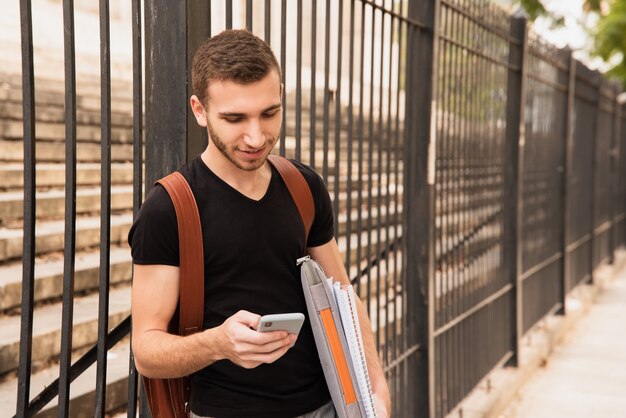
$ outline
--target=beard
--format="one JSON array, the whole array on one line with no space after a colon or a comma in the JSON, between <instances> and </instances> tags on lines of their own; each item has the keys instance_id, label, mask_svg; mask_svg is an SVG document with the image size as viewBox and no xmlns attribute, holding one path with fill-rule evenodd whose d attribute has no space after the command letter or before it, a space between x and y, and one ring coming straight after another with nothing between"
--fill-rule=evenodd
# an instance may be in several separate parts
<instances>
[{"instance_id":1,"label":"beard","mask_svg":"<svg viewBox=\"0 0 626 418\"><path fill-rule=\"evenodd\" d=\"M227 146L215 131L209 122L207 117L207 125L209 136L209 141L213 143L223 156L236 167L245 171L253 171L262 167L267 159L267 156L275 144L276 142L276 137L272 137L267 139L263 147L267 149L268 148L267 154L255 160L246 161L238 160L235 155L235 149L229 150Z\"/></svg>"}]
</instances>

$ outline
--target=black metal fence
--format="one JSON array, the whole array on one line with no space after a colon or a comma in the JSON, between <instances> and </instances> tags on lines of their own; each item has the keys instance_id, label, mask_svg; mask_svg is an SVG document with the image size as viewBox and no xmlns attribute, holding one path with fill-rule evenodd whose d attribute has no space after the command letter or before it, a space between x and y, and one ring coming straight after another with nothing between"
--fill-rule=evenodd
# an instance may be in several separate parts
<instances>
[{"instance_id":1,"label":"black metal fence","mask_svg":"<svg viewBox=\"0 0 626 418\"><path fill-rule=\"evenodd\" d=\"M520 337L547 314L565 314L565 296L578 285L592 281L594 268L611 260L616 247L626 245L626 117L616 97L621 90L573 59L570 51L558 50L528 33L524 17L511 17L488 1L454 0L411 1L394 0L222 2L151 0L132 0L133 43L132 153L121 158L134 163L132 211L137 212L145 190L158 178L190 159L206 145L206 134L196 126L186 104L191 90L186 76L194 48L205 38L226 28L244 26L269 42L280 59L285 86L283 131L277 152L309 163L323 175L333 199L337 237L350 277L369 311L393 399L393 417L445 417L495 367L518 364ZM70 402L71 383L93 363L97 365L93 411L103 417L108 404L107 351L130 333L129 317L108 333L111 262L111 177L112 121L108 0L100 0L101 67L100 124L101 163L98 340L73 364L72 323L75 287L77 162L75 59L72 0L63 1L65 36L65 233L59 378L34 398L30 392L33 314L40 301L35 295L35 247L38 237L35 222L35 124L41 121L35 113L31 1L21 0L24 154L23 259L20 356L17 387L17 416L32 416L58 395L58 416L76 415ZM137 415L137 377L131 354L127 393L129 417ZM146 63L142 62L142 30L145 34ZM145 143L142 85L145 78Z\"/></svg>"}]
</instances>

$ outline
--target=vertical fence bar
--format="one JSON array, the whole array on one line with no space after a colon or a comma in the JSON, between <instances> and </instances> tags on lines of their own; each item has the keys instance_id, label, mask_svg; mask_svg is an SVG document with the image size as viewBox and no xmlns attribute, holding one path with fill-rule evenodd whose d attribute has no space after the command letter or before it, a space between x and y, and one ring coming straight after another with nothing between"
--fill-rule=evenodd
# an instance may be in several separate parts
<instances>
[{"instance_id":1,"label":"vertical fence bar","mask_svg":"<svg viewBox=\"0 0 626 418\"><path fill-rule=\"evenodd\" d=\"M409 347L407 343L407 317L405 308L407 304L406 273L399 274L399 264L403 264L406 257L406 249L403 242L397 247L404 254L399 260L398 251L394 252L394 280L395 288L401 287L401 300L398 304L394 298L394 319L400 317L400 327L401 333L398 337L398 327L394 325L394 344L396 357L405 353ZM400 99L402 87L401 83L403 71L403 56L405 52L406 31L407 25L398 20L398 30L397 35L398 43L397 66L396 70L397 86L395 101L395 107L396 111L394 123L395 128L394 139L394 149L399 152L401 140L400 135L400 109L401 103ZM393 405L393 416L397 416L399 410L411 412L411 408L406 405L409 398L406 393L413 393L414 389L410 385L416 383L417 379L409 379L408 374L409 369L408 365L414 362L406 360L402 363L396 373L393 388L397 395L397 400ZM400 164L396 159L394 170L394 182L396 186L394 196L394 238L400 243L399 225L401 222L399 214ZM397 9L400 15L404 15L405 3L401 0ZM404 126L406 118L404 116L402 122ZM397 314L400 309L402 314ZM402 181L404 182L404 175Z\"/></svg>"},{"instance_id":2,"label":"vertical fence bar","mask_svg":"<svg viewBox=\"0 0 626 418\"><path fill-rule=\"evenodd\" d=\"M620 101L620 89L616 87L614 103L615 108L614 117L614 139L612 153L612 161L613 162L612 177L611 199L618 199L611 205L612 211L611 216L612 226L613 224L611 233L612 241L611 262L614 262L615 255L614 251L623 244L618 240L622 233L618 233L618 228L621 227L621 221L616 220L623 210L620 188L621 180L621 161L620 154L622 130L621 119L621 109L622 105Z\"/></svg>"},{"instance_id":3,"label":"vertical fence bar","mask_svg":"<svg viewBox=\"0 0 626 418\"><path fill-rule=\"evenodd\" d=\"M381 201L382 190L383 146L382 148L383 126L383 98L385 35L385 13L381 10L380 17L380 41L379 72L378 107L377 142L377 185L376 208L376 246L374 259L376 263L376 303L377 311L376 337L377 347L380 351L381 337L381 317L383 317L380 307L381 305L381 268L383 263L381 259L382 213ZM374 215L374 210L370 209L370 217ZM374 68L372 68L372 76L374 72Z\"/></svg>"},{"instance_id":4,"label":"vertical fence bar","mask_svg":"<svg viewBox=\"0 0 626 418\"><path fill-rule=\"evenodd\" d=\"M596 110L595 131L591 139L593 143L592 148L591 162L590 185L591 190L590 195L591 202L590 209L590 213L589 246L589 275L588 284L595 284L594 277L596 244L596 215L598 212L596 208L599 200L596 194L597 161L598 155L598 144L602 142L598 138L600 133L603 131L601 127L602 117L602 91L603 81L600 74L597 70L592 73L590 81L591 84L597 83L595 91L595 112Z\"/></svg>"},{"instance_id":5,"label":"vertical fence bar","mask_svg":"<svg viewBox=\"0 0 626 418\"><path fill-rule=\"evenodd\" d=\"M18 418L26 417L30 395L30 387L32 348L34 289L36 206L36 146L35 123L36 119L33 45L32 30L32 8L30 0L20 0L20 15L22 59L22 90L23 112L24 162L23 237L22 284L20 344L16 414Z\"/></svg>"},{"instance_id":6,"label":"vertical fence bar","mask_svg":"<svg viewBox=\"0 0 626 418\"><path fill-rule=\"evenodd\" d=\"M71 362L75 264L76 192L76 90L75 63L74 28L74 0L64 0L63 5L64 35L65 104L65 151L66 155L65 166L65 217L63 287L62 325L61 340L60 366L59 383L59 398L57 413L58 417L69 417L69 409L70 381L69 370Z\"/></svg>"},{"instance_id":7,"label":"vertical fence bar","mask_svg":"<svg viewBox=\"0 0 626 418\"><path fill-rule=\"evenodd\" d=\"M567 97L567 108L565 116L565 129L566 135L564 143L565 147L564 152L564 174L563 189L562 193L563 197L563 210L562 263L563 279L560 300L562 307L557 313L562 315L566 315L566 295L570 288L571 274L570 252L567 250L571 239L571 232L570 228L571 218L571 204L572 200L570 196L571 191L570 187L570 183L573 173L573 158L574 136L575 122L574 117L576 94L575 95L576 83L576 62L570 49L565 52L568 58L568 76L569 74Z\"/></svg>"},{"instance_id":8,"label":"vertical fence bar","mask_svg":"<svg viewBox=\"0 0 626 418\"><path fill-rule=\"evenodd\" d=\"M338 5L337 44L337 74L335 100L335 113L334 124L335 128L334 137L335 144L334 173L334 197L333 202L334 224L336 225L335 234L338 235L339 229L339 204L341 188L340 187L340 172L341 150L341 93L342 63L343 11L343 0L339 0Z\"/></svg>"},{"instance_id":9,"label":"vertical fence bar","mask_svg":"<svg viewBox=\"0 0 626 418\"><path fill-rule=\"evenodd\" d=\"M246 16L246 30L252 32L253 26L253 1L251 0L246 0L246 12L245 10Z\"/></svg>"},{"instance_id":10,"label":"vertical fence bar","mask_svg":"<svg viewBox=\"0 0 626 418\"><path fill-rule=\"evenodd\" d=\"M362 212L363 194L363 144L364 140L363 135L364 113L364 69L365 65L364 56L365 34L365 3L361 1L360 24L361 29L360 34L359 63L359 95L358 102L359 106L357 134L358 141L357 154L358 158L357 191L357 227L356 225L357 235L356 264L359 272L356 284L357 294L360 294L361 284L361 279L360 268L363 256L362 234L363 228L362 229L363 219Z\"/></svg>"},{"instance_id":11,"label":"vertical fence bar","mask_svg":"<svg viewBox=\"0 0 626 418\"><path fill-rule=\"evenodd\" d=\"M409 28L406 77L406 114L404 164L404 225L406 260L404 269L407 279L407 295L411 309L407 312L410 337L410 345L419 344L421 350L415 364L410 364L410 379L416 379L415 384L408 385L414 390L408 397L416 400L413 406L415 410L406 411L408 416L434 417L435 393L434 297L434 235L435 203L434 192L436 121L432 116L436 111L438 62L434 59L438 56L440 0L421 1L413 0L409 2L408 17L424 24L430 30L420 31L416 28ZM421 91L421 85L426 85L425 89Z\"/></svg>"},{"instance_id":12,"label":"vertical fence bar","mask_svg":"<svg viewBox=\"0 0 626 418\"><path fill-rule=\"evenodd\" d=\"M99 305L98 328L97 355L96 395L95 417L105 418L106 391L107 349L108 330L110 266L111 184L111 88L110 55L109 10L109 0L100 0L99 8L100 18L100 45L101 85L101 197L100 212L101 216L100 227L100 257L99 280Z\"/></svg>"},{"instance_id":13,"label":"vertical fence bar","mask_svg":"<svg viewBox=\"0 0 626 418\"><path fill-rule=\"evenodd\" d=\"M616 192L617 173L616 170L619 152L618 146L620 137L619 116L619 104L617 98L620 90L614 86L611 90L614 97L611 102L613 110L613 127L609 152L609 162L610 166L609 175L609 196L608 200L609 210L609 220L610 224L608 240L609 245L608 258L608 264L612 265L614 262L614 253L616 248L614 231L616 224L614 221L616 210L615 211L616 204L615 200Z\"/></svg>"},{"instance_id":14,"label":"vertical fence bar","mask_svg":"<svg viewBox=\"0 0 626 418\"><path fill-rule=\"evenodd\" d=\"M282 0L281 7L281 28L284 28L281 32L281 57L282 85L286 86L286 75L287 71L286 66L286 33L287 25L286 27L287 2L286 0ZM279 152L281 156L284 156L286 152L286 127L287 107L286 88L284 86L282 90L282 101L283 107L281 128L280 139Z\"/></svg>"},{"instance_id":15,"label":"vertical fence bar","mask_svg":"<svg viewBox=\"0 0 626 418\"><path fill-rule=\"evenodd\" d=\"M323 152L322 175L327 182L329 173L328 164L329 136L329 115L330 89L329 85L330 63L330 38L331 34L330 29L330 0L327 0L325 6L325 28L324 65L324 85L323 108Z\"/></svg>"},{"instance_id":16,"label":"vertical fence bar","mask_svg":"<svg viewBox=\"0 0 626 418\"><path fill-rule=\"evenodd\" d=\"M297 0L296 35L296 88L295 111L295 135L296 139L295 148L295 159L300 160L301 156L302 140L301 136L302 126L302 22L303 15L302 6L303 8L302 0Z\"/></svg>"},{"instance_id":17,"label":"vertical fence bar","mask_svg":"<svg viewBox=\"0 0 626 418\"><path fill-rule=\"evenodd\" d=\"M226 0L226 20L225 25L226 29L232 29L233 15L233 0Z\"/></svg>"},{"instance_id":18,"label":"vertical fence bar","mask_svg":"<svg viewBox=\"0 0 626 418\"><path fill-rule=\"evenodd\" d=\"M395 17L390 15L388 70L387 87L386 132L385 130L386 139L385 150L386 154L385 163L385 188L386 192L385 199L385 220L384 224L385 238L385 276L384 280L385 304L385 335L384 339L385 343L385 350L383 354L383 364L387 365L391 360L396 358L394 351L396 349L392 344L391 332L390 328L395 330L396 326L397 316L393 317L394 321L391 324L390 317L391 319L390 311L391 301L395 299L395 283L391 284L390 276L392 272L390 266L391 253L394 247L392 238L390 233L391 223L391 217L390 210L391 202L390 198L391 192L391 141L392 135L391 130L392 110L392 82L393 60L393 42ZM388 7L386 1L384 5L389 10L393 11L393 0ZM389 289L393 289L393 293L390 295ZM386 378L389 380L389 373Z\"/></svg>"},{"instance_id":19,"label":"vertical fence bar","mask_svg":"<svg viewBox=\"0 0 626 418\"><path fill-rule=\"evenodd\" d=\"M350 23L349 30L350 36L348 58L348 113L347 124L347 157L346 214L346 248L345 267L347 272L350 273L351 262L352 220L352 179L353 157L353 128L354 118L353 93L354 89L353 86L354 82L353 78L354 74L354 40L355 34L354 30L355 16L355 0L350 0Z\"/></svg>"},{"instance_id":20,"label":"vertical fence bar","mask_svg":"<svg viewBox=\"0 0 626 418\"><path fill-rule=\"evenodd\" d=\"M526 18L520 15L511 17L510 26L510 35L518 44L509 44L509 60L507 100L506 128L503 205L504 219L504 265L506 277L512 283L511 330L511 349L513 353L507 364L517 367L519 363L520 343L523 330L523 299L521 231L522 227L523 199L523 177L525 138L525 125L524 120L526 72L527 40Z\"/></svg>"},{"instance_id":21,"label":"vertical fence bar","mask_svg":"<svg viewBox=\"0 0 626 418\"><path fill-rule=\"evenodd\" d=\"M271 0L265 0L264 17L264 39L267 44L271 44ZM210 12L210 8L209 6L209 10Z\"/></svg>"},{"instance_id":22,"label":"vertical fence bar","mask_svg":"<svg viewBox=\"0 0 626 418\"><path fill-rule=\"evenodd\" d=\"M315 162L316 123L316 68L317 46L317 0L312 0L311 5L311 78L309 120L309 164L314 170L316 169Z\"/></svg>"},{"instance_id":23,"label":"vertical fence bar","mask_svg":"<svg viewBox=\"0 0 626 418\"><path fill-rule=\"evenodd\" d=\"M133 49L133 220L135 220L142 202L143 192L143 155L142 126L143 122L142 79L142 68L141 31L141 0L132 0L132 27ZM127 417L132 418L137 417L138 377L138 373L135 367L134 358L131 348L129 363L128 400ZM132 329L131 331L131 341L132 339Z\"/></svg>"},{"instance_id":24,"label":"vertical fence bar","mask_svg":"<svg viewBox=\"0 0 626 418\"><path fill-rule=\"evenodd\" d=\"M367 236L366 263L365 272L366 270L367 301L366 305L369 314L372 315L371 304L372 300L371 296L372 290L372 269L371 262L373 254L372 246L373 226L372 211L373 191L374 187L373 178L373 156L375 140L373 127L374 113L374 96L375 92L374 77L375 55L376 50L375 46L376 34L376 9L371 6L371 24L369 27L371 31L370 44L370 61L369 66L370 70L369 91L369 105L367 139L367 199L367 222L366 226Z\"/></svg>"}]
</instances>

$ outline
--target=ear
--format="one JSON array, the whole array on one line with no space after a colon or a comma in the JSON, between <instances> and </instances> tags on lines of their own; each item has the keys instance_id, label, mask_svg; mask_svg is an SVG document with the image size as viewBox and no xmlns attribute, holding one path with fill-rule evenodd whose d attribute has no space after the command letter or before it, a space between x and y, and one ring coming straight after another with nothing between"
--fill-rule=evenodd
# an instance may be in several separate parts
<instances>
[{"instance_id":1,"label":"ear","mask_svg":"<svg viewBox=\"0 0 626 418\"><path fill-rule=\"evenodd\" d=\"M195 117L198 124L202 127L207 127L206 112L204 106L196 95L192 95L190 99L190 105Z\"/></svg>"}]
</instances>

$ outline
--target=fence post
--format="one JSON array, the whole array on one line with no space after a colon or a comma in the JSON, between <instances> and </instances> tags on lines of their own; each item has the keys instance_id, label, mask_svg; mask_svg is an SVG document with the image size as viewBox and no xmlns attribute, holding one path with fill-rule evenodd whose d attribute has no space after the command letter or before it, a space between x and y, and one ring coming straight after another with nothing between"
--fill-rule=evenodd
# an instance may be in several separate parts
<instances>
[{"instance_id":1,"label":"fence post","mask_svg":"<svg viewBox=\"0 0 626 418\"><path fill-rule=\"evenodd\" d=\"M573 117L575 101L576 69L576 62L570 49L567 48L563 50L563 58L568 64L568 77L567 104L564 123L565 123L565 132L563 156L563 172L564 174L562 186L563 214L562 245L561 249L562 253L562 278L559 297L561 308L555 313L559 315L565 315L566 311L566 296L568 289L568 281L570 276L569 253L567 248L570 240L569 226L570 222L569 187L569 182L572 174L573 142L574 122Z\"/></svg>"},{"instance_id":2,"label":"fence post","mask_svg":"<svg viewBox=\"0 0 626 418\"><path fill-rule=\"evenodd\" d=\"M601 116L602 88L604 81L600 72L596 69L592 75L592 82L597 83L596 96L597 100L596 105L595 131L592 139L593 143L591 161L591 181L590 185L591 189L590 195L592 200L591 204L590 223L590 249L589 253L590 263L588 284L594 284L595 257L594 257L596 250L595 246L596 236L596 208L598 201L596 194L596 178L598 151L598 137L601 130L600 126L601 122Z\"/></svg>"},{"instance_id":3,"label":"fence post","mask_svg":"<svg viewBox=\"0 0 626 418\"><path fill-rule=\"evenodd\" d=\"M504 266L506 274L512 284L513 303L511 307L512 313L511 334L511 349L513 353L507 364L513 366L519 365L520 343L523 330L522 266L521 261L522 250L521 239L521 230L523 171L523 161L525 141L525 121L524 116L525 100L527 40L527 20L521 11L510 17L510 36L517 41L518 45L511 44L509 51L509 62L507 100L504 182L503 202L504 220Z\"/></svg>"},{"instance_id":4,"label":"fence post","mask_svg":"<svg viewBox=\"0 0 626 418\"><path fill-rule=\"evenodd\" d=\"M192 88L190 76L193 53L202 41L208 37L209 13L210 2L155 0L146 0L145 5L145 121L146 125L145 134L145 192L149 191L156 180L179 167L198 153L206 146L207 140L206 132L197 125L188 103ZM141 385L140 418L151 416L146 400L143 385Z\"/></svg>"},{"instance_id":5,"label":"fence post","mask_svg":"<svg viewBox=\"0 0 626 418\"><path fill-rule=\"evenodd\" d=\"M191 92L190 68L193 52L202 41L208 37L209 7L211 2L155 0L146 0L145 6L146 62L145 92L146 98L146 184L146 192L150 190L155 180L176 169L203 150L207 143L206 132L197 125L188 102Z\"/></svg>"},{"instance_id":6,"label":"fence post","mask_svg":"<svg viewBox=\"0 0 626 418\"><path fill-rule=\"evenodd\" d=\"M434 418L435 414L435 372L434 368L435 350L433 331L434 327L434 241L435 207L434 199L436 122L434 117L436 110L438 27L439 0L420 1L409 0L408 18L421 22L429 29L423 31L409 25L406 68L407 82L406 92L404 173L404 213L405 269L409 311L408 323L416 325L410 329L410 344L419 344L418 358L408 365L413 372L410 387L415 401L411 405L414 410L406 412L406 416Z\"/></svg>"},{"instance_id":7,"label":"fence post","mask_svg":"<svg viewBox=\"0 0 626 418\"><path fill-rule=\"evenodd\" d=\"M609 216L610 220L609 245L609 255L608 262L610 265L614 264L615 238L615 224L614 220L615 216L615 208L616 204L615 199L618 195L616 187L618 180L617 173L619 150L620 126L620 122L619 118L620 114L620 106L617 98L619 94L619 88L617 85L613 85L612 91L614 95L612 102L613 114L613 127L610 150L610 194L609 201L610 209Z\"/></svg>"},{"instance_id":8,"label":"fence post","mask_svg":"<svg viewBox=\"0 0 626 418\"><path fill-rule=\"evenodd\" d=\"M618 85L617 89L615 114L616 118L615 139L616 137L615 147L613 151L615 164L614 169L614 176L615 180L612 198L617 198L617 212L613 205L613 217L617 216L618 221L613 224L615 238L614 243L614 247L620 247L626 244L624 231L619 232L619 228L623 226L620 217L626 208L623 205L624 200L621 195L623 191L621 186L624 184L623 177L624 175L623 170L621 153L625 151L622 148L622 130L624 129L622 121L622 115L624 100L626 100L626 94Z\"/></svg>"}]
</instances>

